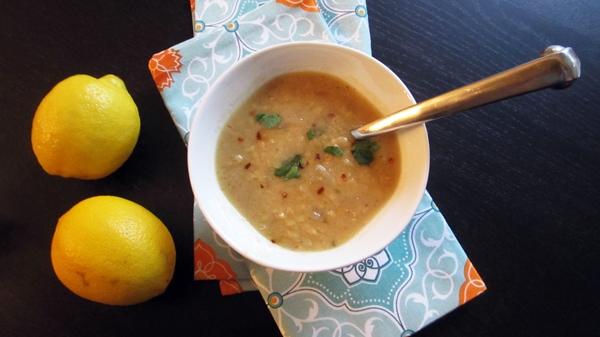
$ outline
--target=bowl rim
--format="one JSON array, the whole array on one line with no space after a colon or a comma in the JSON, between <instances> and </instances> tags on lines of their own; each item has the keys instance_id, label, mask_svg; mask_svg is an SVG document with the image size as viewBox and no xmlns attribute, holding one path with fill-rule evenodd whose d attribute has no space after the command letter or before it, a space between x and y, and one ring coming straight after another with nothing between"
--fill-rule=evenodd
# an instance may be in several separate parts
<instances>
[{"instance_id":1,"label":"bowl rim","mask_svg":"<svg viewBox=\"0 0 600 337\"><path fill-rule=\"evenodd\" d=\"M406 227L410 223L410 219L402 224L398 224L399 229L376 246L369 250L359 258L350 258L343 262L331 263L321 262L329 255L334 254L339 247L323 251L294 251L277 246L277 251L283 250L288 252L293 256L303 260L303 263L292 265L274 261L258 256L235 240L231 239L228 233L221 226L217 225L212 211L205 205L203 196L198 185L198 179L194 179L194 166L197 161L194 157L194 149L197 137L193 131L198 129L203 111L213 95L230 76L240 68L253 62L267 53L272 53L286 49L303 48L334 49L361 59L367 59L377 66L388 71L395 79L400 87L404 87L404 92L408 99L414 104L415 100L406 86L399 77L381 62L369 55L352 48L329 43L317 42L289 42L265 48L241 59L224 71L207 90L198 106L189 131L187 154L188 164L188 174L196 203L207 222L218 236L234 250L245 258L265 267L294 272L315 272L338 269L360 262L378 253L389 245ZM424 162L420 163L423 167L424 173L421 180L417 182L419 191L424 194L428 178L430 161L429 148L429 141L425 125L421 124L396 132L405 133L416 133L426 151ZM411 220L420 203L422 195L410 205L411 212ZM319 266L311 266L307 261L319 259ZM219 129L216 138L221 134ZM267 239L258 234L265 240Z\"/></svg>"}]
</instances>

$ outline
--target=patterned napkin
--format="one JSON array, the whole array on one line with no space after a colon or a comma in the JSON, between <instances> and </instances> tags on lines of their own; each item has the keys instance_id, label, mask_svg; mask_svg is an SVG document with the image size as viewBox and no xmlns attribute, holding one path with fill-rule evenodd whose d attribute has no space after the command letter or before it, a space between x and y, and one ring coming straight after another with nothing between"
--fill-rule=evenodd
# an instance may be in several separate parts
<instances>
[{"instance_id":1,"label":"patterned napkin","mask_svg":"<svg viewBox=\"0 0 600 337\"><path fill-rule=\"evenodd\" d=\"M485 286L430 196L426 191L419 207L405 231L383 251L359 263L336 270L316 273L291 273L264 267L244 259L216 235L203 216L197 204L193 205L195 280L219 280L222 294L228 295L251 290L259 290L284 336L407 336L485 291ZM194 114L204 93L223 71L240 59L258 50L279 43L308 40L342 44L370 54L370 38L366 0L191 0L194 37L154 55L149 63L150 71L177 128L186 144Z\"/></svg>"}]
</instances>

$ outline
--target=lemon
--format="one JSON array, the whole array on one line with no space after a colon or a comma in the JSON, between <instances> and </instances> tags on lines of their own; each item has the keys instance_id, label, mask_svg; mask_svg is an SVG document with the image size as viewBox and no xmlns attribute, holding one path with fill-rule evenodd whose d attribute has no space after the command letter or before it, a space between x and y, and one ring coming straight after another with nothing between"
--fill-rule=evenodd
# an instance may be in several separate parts
<instances>
[{"instance_id":1,"label":"lemon","mask_svg":"<svg viewBox=\"0 0 600 337\"><path fill-rule=\"evenodd\" d=\"M85 75L79 74L67 78L58 83L42 100L35 113L32 128L31 139L33 150L42 168L51 175L83 179L97 179L105 177L117 170L130 156L137 142L140 130L140 120L137 107L121 79L114 75L107 75L98 79Z\"/></svg>"},{"instance_id":2,"label":"lemon","mask_svg":"<svg viewBox=\"0 0 600 337\"><path fill-rule=\"evenodd\" d=\"M75 294L92 301L113 305L130 305L143 302L161 294L165 291L173 276L175 265L176 252L171 234L162 222L143 206L123 198L112 196L96 196L81 201L65 213L58 221L51 245L51 262L56 275L61 282Z\"/></svg>"}]
</instances>

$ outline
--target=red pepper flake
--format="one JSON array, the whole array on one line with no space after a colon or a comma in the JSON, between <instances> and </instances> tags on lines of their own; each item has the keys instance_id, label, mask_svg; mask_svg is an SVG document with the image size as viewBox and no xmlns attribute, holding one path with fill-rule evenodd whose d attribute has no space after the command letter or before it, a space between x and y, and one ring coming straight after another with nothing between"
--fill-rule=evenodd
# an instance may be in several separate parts
<instances>
[{"instance_id":1,"label":"red pepper flake","mask_svg":"<svg viewBox=\"0 0 600 337\"><path fill-rule=\"evenodd\" d=\"M320 187L317 192L318 195L319 193L319 195L323 193L324 189L324 187Z\"/></svg>"},{"instance_id":2,"label":"red pepper flake","mask_svg":"<svg viewBox=\"0 0 600 337\"><path fill-rule=\"evenodd\" d=\"M273 243L276 243L276 240L275 239L271 239L272 244Z\"/></svg>"},{"instance_id":3,"label":"red pepper flake","mask_svg":"<svg viewBox=\"0 0 600 337\"><path fill-rule=\"evenodd\" d=\"M320 160L320 155L318 152L315 157L315 160Z\"/></svg>"},{"instance_id":4,"label":"red pepper flake","mask_svg":"<svg viewBox=\"0 0 600 337\"><path fill-rule=\"evenodd\" d=\"M288 196L286 192L282 192L282 197L285 198Z\"/></svg>"},{"instance_id":5,"label":"red pepper flake","mask_svg":"<svg viewBox=\"0 0 600 337\"><path fill-rule=\"evenodd\" d=\"M260 132L257 132L256 137L257 140L262 140L262 136Z\"/></svg>"},{"instance_id":6,"label":"red pepper flake","mask_svg":"<svg viewBox=\"0 0 600 337\"><path fill-rule=\"evenodd\" d=\"M335 117L335 114L334 113L330 113L326 116L331 117Z\"/></svg>"},{"instance_id":7,"label":"red pepper flake","mask_svg":"<svg viewBox=\"0 0 600 337\"><path fill-rule=\"evenodd\" d=\"M245 140L241 137L239 137L237 138L238 142L242 142Z\"/></svg>"},{"instance_id":8,"label":"red pepper flake","mask_svg":"<svg viewBox=\"0 0 600 337\"><path fill-rule=\"evenodd\" d=\"M343 181L347 181L347 177L345 173L344 172L341 176L341 177Z\"/></svg>"},{"instance_id":9,"label":"red pepper flake","mask_svg":"<svg viewBox=\"0 0 600 337\"><path fill-rule=\"evenodd\" d=\"M264 188L264 185L262 184L260 184L260 188Z\"/></svg>"},{"instance_id":10,"label":"red pepper flake","mask_svg":"<svg viewBox=\"0 0 600 337\"><path fill-rule=\"evenodd\" d=\"M251 164L252 163L247 163L244 168L246 169L250 168Z\"/></svg>"},{"instance_id":11,"label":"red pepper flake","mask_svg":"<svg viewBox=\"0 0 600 337\"><path fill-rule=\"evenodd\" d=\"M388 163L391 164L394 162L394 158L392 157L391 156L388 160Z\"/></svg>"}]
</instances>

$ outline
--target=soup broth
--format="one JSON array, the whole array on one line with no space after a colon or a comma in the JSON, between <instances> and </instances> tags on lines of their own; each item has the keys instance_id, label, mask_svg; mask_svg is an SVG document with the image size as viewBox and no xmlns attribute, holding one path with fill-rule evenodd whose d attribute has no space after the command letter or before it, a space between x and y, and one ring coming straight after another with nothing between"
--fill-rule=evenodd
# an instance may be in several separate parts
<instances>
[{"instance_id":1,"label":"soup broth","mask_svg":"<svg viewBox=\"0 0 600 337\"><path fill-rule=\"evenodd\" d=\"M219 138L216 158L219 183L224 193L236 208L261 234L274 243L289 249L303 251L316 251L330 249L344 243L361 230L391 196L398 183L400 174L399 149L395 134L379 135L366 143L373 154L372 162L366 164L360 154L359 143L350 135L351 130L381 117L381 113L355 89L342 80L327 74L312 72L298 72L283 75L271 80L260 88L236 110L226 124ZM353 156L353 147L358 157Z\"/></svg>"}]
</instances>

